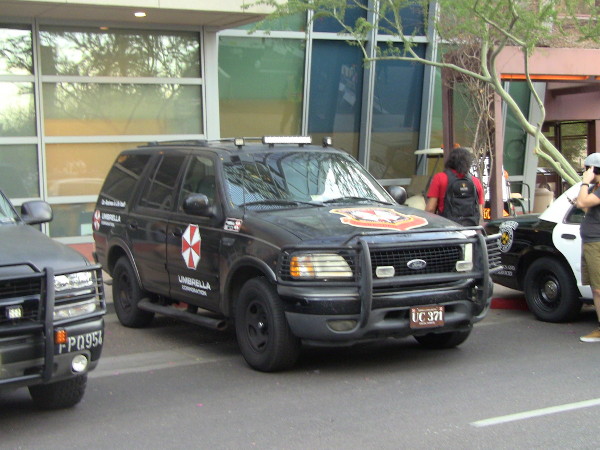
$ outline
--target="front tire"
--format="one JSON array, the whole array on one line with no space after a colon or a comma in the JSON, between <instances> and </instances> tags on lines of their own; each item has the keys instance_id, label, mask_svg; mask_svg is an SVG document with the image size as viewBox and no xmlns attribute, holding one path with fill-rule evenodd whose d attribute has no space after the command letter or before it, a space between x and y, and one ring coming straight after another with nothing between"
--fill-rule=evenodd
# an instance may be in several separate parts
<instances>
[{"instance_id":1,"label":"front tire","mask_svg":"<svg viewBox=\"0 0 600 450\"><path fill-rule=\"evenodd\" d=\"M81 401L84 395L87 382L87 375L80 375L73 378L48 384L30 386L29 389L30 394L36 406L42 409L55 409L72 407Z\"/></svg>"},{"instance_id":2,"label":"front tire","mask_svg":"<svg viewBox=\"0 0 600 450\"><path fill-rule=\"evenodd\" d=\"M292 333L286 320L281 300L273 287L266 279L261 277L247 281L242 288L235 309L235 325L237 340L242 354L248 365L257 370L265 372L269 372L287 369L295 364L299 355L300 341Z\"/></svg>"},{"instance_id":3,"label":"front tire","mask_svg":"<svg viewBox=\"0 0 600 450\"><path fill-rule=\"evenodd\" d=\"M581 310L582 304L580 300L574 277L570 270L560 261L554 258L542 257L534 262L528 269L524 278L525 296L528 307L538 320L549 322L563 322L573 320Z\"/></svg>"},{"instance_id":4,"label":"front tire","mask_svg":"<svg viewBox=\"0 0 600 450\"><path fill-rule=\"evenodd\" d=\"M470 329L465 331L456 331L444 333L433 333L420 336L414 336L417 341L424 347L432 349L446 349L455 347L461 344L469 337L471 331Z\"/></svg>"},{"instance_id":5,"label":"front tire","mask_svg":"<svg viewBox=\"0 0 600 450\"><path fill-rule=\"evenodd\" d=\"M149 324L154 317L154 313L139 309L137 305L144 296L144 293L139 285L134 271L129 260L125 257L121 257L117 262L113 274L113 283L112 287L113 293L113 300L116 314L121 324L128 327L137 328L143 327Z\"/></svg>"}]
</instances>

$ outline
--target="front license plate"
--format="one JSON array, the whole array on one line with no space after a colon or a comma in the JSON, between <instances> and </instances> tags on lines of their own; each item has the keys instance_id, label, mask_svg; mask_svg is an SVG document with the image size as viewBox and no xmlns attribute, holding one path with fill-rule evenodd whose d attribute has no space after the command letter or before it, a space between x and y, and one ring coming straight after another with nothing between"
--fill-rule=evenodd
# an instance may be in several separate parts
<instances>
[{"instance_id":1,"label":"front license plate","mask_svg":"<svg viewBox=\"0 0 600 450\"><path fill-rule=\"evenodd\" d=\"M440 327L444 325L444 320L445 310L444 306L436 305L437 306L415 307L411 308L410 315L410 328L427 328Z\"/></svg>"},{"instance_id":2,"label":"front license plate","mask_svg":"<svg viewBox=\"0 0 600 450\"><path fill-rule=\"evenodd\" d=\"M67 342L63 344L59 344L55 345L55 354L59 354L68 353L88 349L90 350L103 344L103 333L100 329L96 331L90 332L84 334L71 336L67 336Z\"/></svg>"}]
</instances>

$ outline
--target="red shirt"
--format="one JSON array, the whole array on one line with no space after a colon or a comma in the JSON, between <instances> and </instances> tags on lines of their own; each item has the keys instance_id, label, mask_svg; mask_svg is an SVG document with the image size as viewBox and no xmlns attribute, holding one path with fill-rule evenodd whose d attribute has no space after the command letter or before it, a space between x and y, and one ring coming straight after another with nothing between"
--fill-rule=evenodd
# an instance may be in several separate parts
<instances>
[{"instance_id":1,"label":"red shirt","mask_svg":"<svg viewBox=\"0 0 600 450\"><path fill-rule=\"evenodd\" d=\"M427 193L427 197L438 198L437 210L440 214L444 209L444 203L446 190L448 186L448 175L444 172L439 172L434 175ZM478 197L478 203L483 206L484 203L484 195L483 188L479 179L473 176L472 177L473 183L476 189ZM464 178L464 174L460 174L453 169L449 169L455 173L458 178Z\"/></svg>"}]
</instances>

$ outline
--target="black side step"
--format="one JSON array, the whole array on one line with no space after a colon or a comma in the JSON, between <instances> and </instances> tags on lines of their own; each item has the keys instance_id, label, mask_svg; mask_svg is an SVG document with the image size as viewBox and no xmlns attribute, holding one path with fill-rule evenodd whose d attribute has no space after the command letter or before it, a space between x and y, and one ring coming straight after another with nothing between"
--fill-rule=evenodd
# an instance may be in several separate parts
<instances>
[{"instance_id":1,"label":"black side step","mask_svg":"<svg viewBox=\"0 0 600 450\"><path fill-rule=\"evenodd\" d=\"M194 324L221 331L225 330L228 325L227 320L198 314L176 309L172 307L159 305L151 302L148 298L144 298L136 305L142 310L157 313L171 317Z\"/></svg>"}]
</instances>

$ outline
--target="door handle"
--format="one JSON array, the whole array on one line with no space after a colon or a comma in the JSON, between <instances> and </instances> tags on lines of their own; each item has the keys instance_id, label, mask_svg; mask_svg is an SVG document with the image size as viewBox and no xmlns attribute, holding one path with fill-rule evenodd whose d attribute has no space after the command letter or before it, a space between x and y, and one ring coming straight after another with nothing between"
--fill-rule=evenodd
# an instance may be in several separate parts
<instances>
[{"instance_id":1,"label":"door handle","mask_svg":"<svg viewBox=\"0 0 600 450\"><path fill-rule=\"evenodd\" d=\"M576 236L572 234L568 234L566 233L561 235L561 238L569 240L575 240L576 238Z\"/></svg>"},{"instance_id":2,"label":"door handle","mask_svg":"<svg viewBox=\"0 0 600 450\"><path fill-rule=\"evenodd\" d=\"M181 237L183 234L183 230L180 228L174 228L172 232L173 236L177 237Z\"/></svg>"},{"instance_id":3,"label":"door handle","mask_svg":"<svg viewBox=\"0 0 600 450\"><path fill-rule=\"evenodd\" d=\"M133 220L132 220L127 223L128 228L132 230L136 230L138 229L138 225L137 221Z\"/></svg>"}]
</instances>

